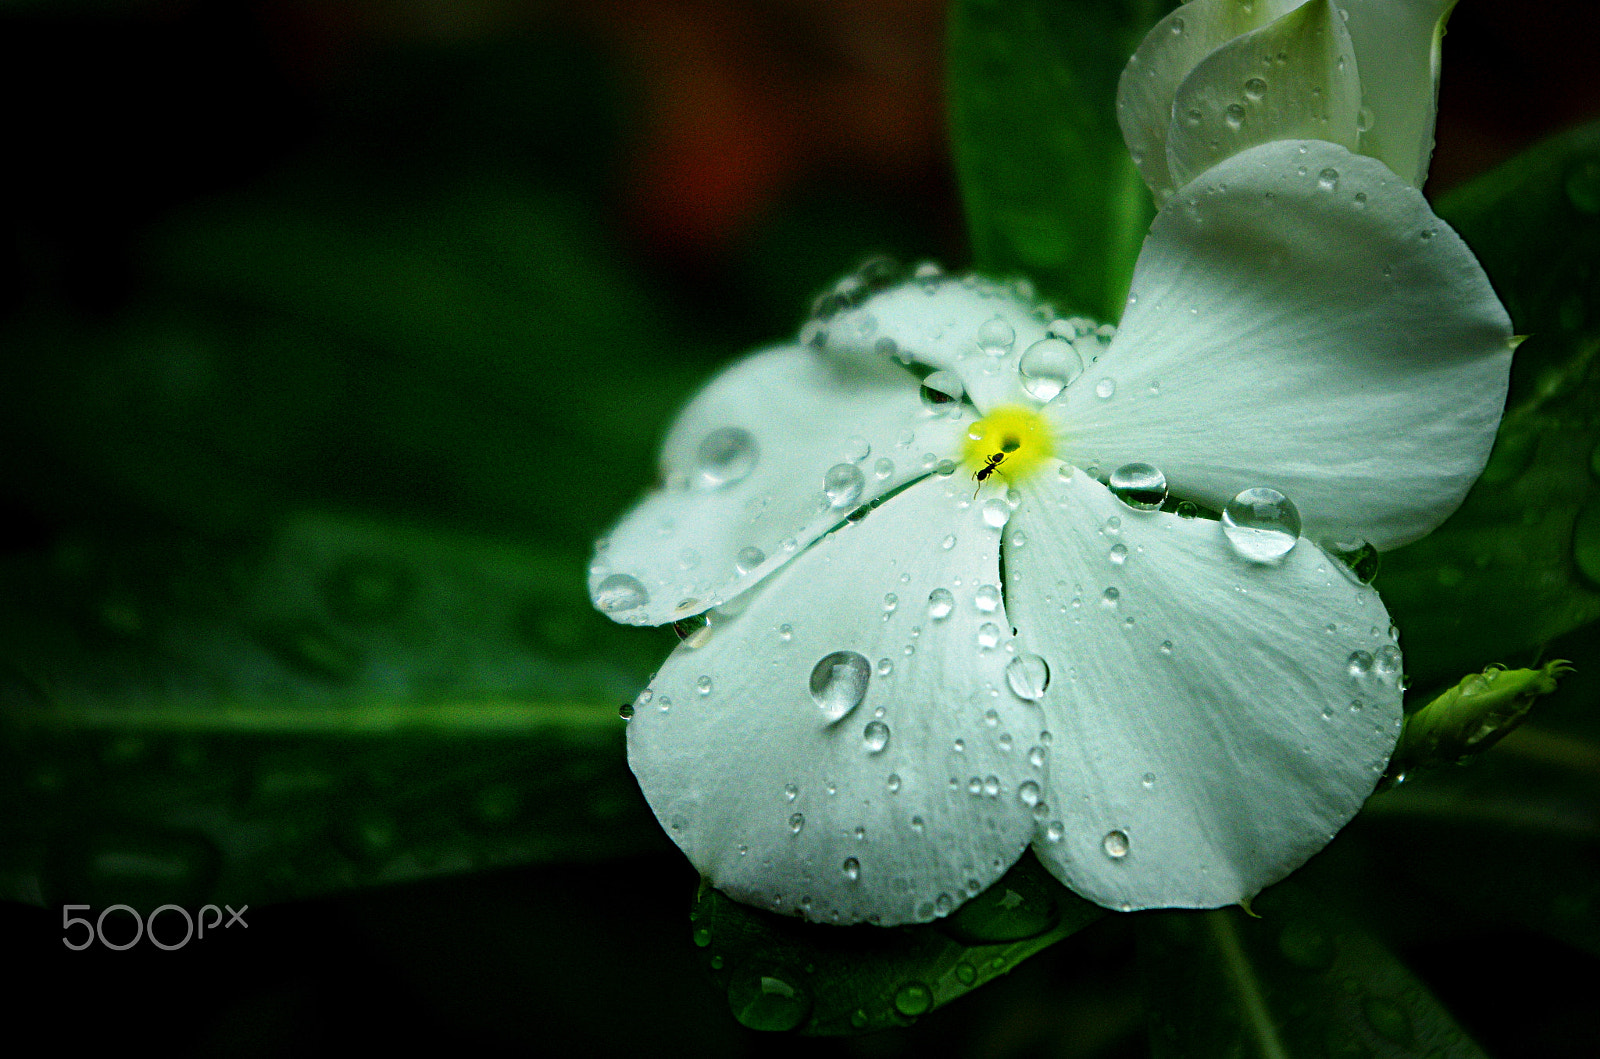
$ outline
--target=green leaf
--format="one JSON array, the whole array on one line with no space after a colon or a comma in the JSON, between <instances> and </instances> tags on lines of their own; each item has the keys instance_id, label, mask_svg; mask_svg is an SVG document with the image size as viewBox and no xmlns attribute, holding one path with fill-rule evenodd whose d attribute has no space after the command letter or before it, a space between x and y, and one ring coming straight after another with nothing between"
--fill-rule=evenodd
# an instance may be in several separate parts
<instances>
[{"instance_id":1,"label":"green leaf","mask_svg":"<svg viewBox=\"0 0 1600 1059\"><path fill-rule=\"evenodd\" d=\"M589 607L576 558L390 524L306 516L284 525L264 551L174 538L170 532L116 539L75 538L46 559L13 560L0 574L0 797L11 810L0 825L0 892L19 900L136 905L266 902L460 871L658 848L663 841L624 764L618 704L635 696L662 644L612 626Z\"/></svg>"},{"instance_id":2,"label":"green leaf","mask_svg":"<svg viewBox=\"0 0 1600 1059\"><path fill-rule=\"evenodd\" d=\"M1422 985L1389 951L1354 925L1338 920L1319 902L1290 884L1280 884L1255 900L1256 919L1239 909L1162 913L1141 917L1140 949L1150 1013L1153 1053L1156 1057L1235 1056L1274 1059L1383 1056L1440 1059L1480 1059L1485 1056Z\"/></svg>"},{"instance_id":3,"label":"green leaf","mask_svg":"<svg viewBox=\"0 0 1600 1059\"><path fill-rule=\"evenodd\" d=\"M692 915L695 938L718 985L726 991L735 1018L753 1029L839 1036L905 1025L1015 967L1019 962L1096 921L1104 912L1055 882L1031 854L1027 855L996 884L938 923L899 928L811 924L744 905L703 884Z\"/></svg>"},{"instance_id":4,"label":"green leaf","mask_svg":"<svg viewBox=\"0 0 1600 1059\"><path fill-rule=\"evenodd\" d=\"M1538 147L1443 199L1437 209L1472 245L1525 340L1516 352L1509 403L1487 469L1457 514L1432 535L1386 557L1377 584L1405 637L1407 670L1426 685L1496 662L1514 662L1559 635L1600 618L1600 305L1600 126L1587 126Z\"/></svg>"},{"instance_id":5,"label":"green leaf","mask_svg":"<svg viewBox=\"0 0 1600 1059\"><path fill-rule=\"evenodd\" d=\"M977 268L995 274L1024 274L1059 308L1114 322L1121 314L1137 254L1155 211L1150 194L1128 156L1113 110L1118 79L1135 46L1170 5L1149 0L1110 4L1099 0L955 0L949 21L949 94L955 159Z\"/></svg>"}]
</instances>

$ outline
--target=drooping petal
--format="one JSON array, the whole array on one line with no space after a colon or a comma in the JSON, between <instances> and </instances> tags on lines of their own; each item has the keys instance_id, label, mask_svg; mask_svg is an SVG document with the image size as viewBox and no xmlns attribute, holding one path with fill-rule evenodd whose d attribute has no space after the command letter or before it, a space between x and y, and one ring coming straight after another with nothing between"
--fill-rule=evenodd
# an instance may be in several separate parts
<instances>
[{"instance_id":1,"label":"drooping petal","mask_svg":"<svg viewBox=\"0 0 1600 1059\"><path fill-rule=\"evenodd\" d=\"M1050 337L1056 342L1079 343L1078 358L1083 361L1101 352L1096 337L1075 331L1050 330L1051 318L1030 298L1012 286L973 276L959 278L940 275L923 278L877 293L857 307L842 312L828 321L822 347L831 354L851 361L892 358L949 373L959 379L961 392L982 414L999 405L1013 403L1037 406L1043 402L1025 388L1016 368L1029 349Z\"/></svg>"},{"instance_id":2,"label":"drooping petal","mask_svg":"<svg viewBox=\"0 0 1600 1059\"><path fill-rule=\"evenodd\" d=\"M1025 548L1007 548L1007 601L1022 648L1043 656L1053 677L1041 702L1050 736L1046 819L1033 846L1050 871L1078 893L1111 908L1214 907L1236 902L1286 875L1325 845L1370 794L1395 744L1401 720L1398 650L1390 638L1388 617L1375 591L1354 581L1312 543L1303 539L1277 564L1248 563L1233 551L1219 522L1127 508L1091 477L1080 472L1064 482L1050 474L1028 483L1013 526L1027 537Z\"/></svg>"},{"instance_id":3,"label":"drooping petal","mask_svg":"<svg viewBox=\"0 0 1600 1059\"><path fill-rule=\"evenodd\" d=\"M862 505L933 470L939 461L956 455L969 415L960 408L931 411L923 406L915 377L885 360L845 362L797 347L764 350L735 364L708 385L681 413L664 442L662 461L664 488L644 498L600 544L588 580L592 599L614 619L634 624L662 624L718 606L761 579Z\"/></svg>"},{"instance_id":4,"label":"drooping petal","mask_svg":"<svg viewBox=\"0 0 1600 1059\"><path fill-rule=\"evenodd\" d=\"M1440 49L1445 23L1457 0L1339 0L1354 44L1360 70L1364 104L1368 110L1360 141L1360 152L1379 159L1419 189L1425 181L1432 151L1440 71Z\"/></svg>"},{"instance_id":5,"label":"drooping petal","mask_svg":"<svg viewBox=\"0 0 1600 1059\"><path fill-rule=\"evenodd\" d=\"M679 646L637 704L628 728L629 762L665 830L714 885L740 900L819 921L896 924L928 920L944 914L997 879L1025 849L1034 827L1020 787L1041 774L1026 760L1040 730L1038 710L1005 693L1012 637L998 587L999 520L1011 510L992 483L974 504L970 475L919 481L864 519L824 537L751 593L733 620Z\"/></svg>"},{"instance_id":6,"label":"drooping petal","mask_svg":"<svg viewBox=\"0 0 1600 1059\"><path fill-rule=\"evenodd\" d=\"M1166 474L1173 494L1219 510L1242 489L1268 485L1298 504L1308 538L1363 538L1384 550L1428 533L1456 508L1484 465L1505 400L1512 337L1509 320L1470 250L1413 189L1376 161L1327 143L1287 141L1263 145L1221 163L1163 207L1140 254L1124 319L1106 354L1080 385L1068 389L1045 410L1058 429L1058 453L1108 472L1130 461L1154 464Z\"/></svg>"},{"instance_id":7,"label":"drooping petal","mask_svg":"<svg viewBox=\"0 0 1600 1059\"><path fill-rule=\"evenodd\" d=\"M1206 56L1183 81L1176 94L1166 149L1173 188L1183 186L1223 159L1265 142L1287 139L1316 139L1334 142L1356 150L1362 89L1350 36L1330 0L1312 0L1267 25L1230 40Z\"/></svg>"},{"instance_id":8,"label":"drooping petal","mask_svg":"<svg viewBox=\"0 0 1600 1059\"><path fill-rule=\"evenodd\" d=\"M1258 0L1254 3L1242 3L1237 0L1193 0L1168 14L1149 31L1129 61L1119 81L1116 111L1131 158L1160 204L1175 190L1167 160L1167 140L1174 113L1174 101L1180 84L1204 58L1233 38L1265 26L1301 5L1307 0Z\"/></svg>"}]
</instances>

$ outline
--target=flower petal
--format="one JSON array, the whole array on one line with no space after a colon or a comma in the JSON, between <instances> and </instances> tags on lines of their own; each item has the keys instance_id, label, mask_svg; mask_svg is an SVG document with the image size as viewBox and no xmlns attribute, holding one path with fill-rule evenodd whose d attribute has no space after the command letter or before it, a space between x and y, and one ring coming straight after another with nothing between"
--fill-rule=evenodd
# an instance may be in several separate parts
<instances>
[{"instance_id":1,"label":"flower petal","mask_svg":"<svg viewBox=\"0 0 1600 1059\"><path fill-rule=\"evenodd\" d=\"M1002 404L1042 405L1023 386L1016 369L1019 361L1037 342L1063 334L1080 345L1084 362L1101 351L1091 327L1068 330L1066 320L1050 331L1051 315L1016 287L973 276L963 277L930 276L877 293L854 309L844 310L827 322L822 347L833 355L853 360L897 358L901 363L915 363L958 375L965 395L982 414Z\"/></svg>"},{"instance_id":2,"label":"flower petal","mask_svg":"<svg viewBox=\"0 0 1600 1059\"><path fill-rule=\"evenodd\" d=\"M1011 629L998 593L999 532L992 504L1011 510L992 483L973 504L970 477L919 481L866 518L826 536L750 594L737 616L678 647L642 697L628 726L629 762L659 820L703 875L734 898L815 920L897 924L935 919L994 881L1015 861L1031 837L1034 824L1017 792L1031 774L1026 755L1039 733L1038 711L1005 693Z\"/></svg>"},{"instance_id":3,"label":"flower petal","mask_svg":"<svg viewBox=\"0 0 1600 1059\"><path fill-rule=\"evenodd\" d=\"M1160 204L1176 189L1168 167L1167 144L1178 86L1205 57L1239 35L1263 27L1302 5L1306 0L1261 0L1249 6L1234 0L1193 0L1168 14L1149 31L1129 61L1119 81L1116 111L1131 158Z\"/></svg>"},{"instance_id":4,"label":"flower petal","mask_svg":"<svg viewBox=\"0 0 1600 1059\"><path fill-rule=\"evenodd\" d=\"M1173 187L1182 187L1222 160L1258 144L1285 139L1317 139L1338 143L1354 151L1357 146L1361 93L1351 38L1330 0L1313 0L1267 25L1230 40L1203 59L1183 81L1176 94L1166 149Z\"/></svg>"},{"instance_id":5,"label":"flower petal","mask_svg":"<svg viewBox=\"0 0 1600 1059\"><path fill-rule=\"evenodd\" d=\"M1376 157L1417 188L1425 181L1432 151L1440 69L1440 49L1445 23L1457 0L1340 0L1354 44L1360 71L1364 104L1370 112L1360 142L1361 153Z\"/></svg>"},{"instance_id":6,"label":"flower petal","mask_svg":"<svg viewBox=\"0 0 1600 1059\"><path fill-rule=\"evenodd\" d=\"M933 470L939 460L959 456L960 439L971 416L961 410L936 414L923 407L914 376L886 360L843 362L790 346L763 351L734 364L715 379L682 412L668 434L661 456L665 488L644 498L599 545L589 576L591 598L614 619L634 624L661 624L706 610L740 594L859 507Z\"/></svg>"},{"instance_id":7,"label":"flower petal","mask_svg":"<svg viewBox=\"0 0 1600 1059\"><path fill-rule=\"evenodd\" d=\"M1512 337L1509 320L1472 254L1458 236L1434 216L1422 196L1377 162L1328 143L1287 141L1263 145L1223 162L1182 192L1159 213L1136 268L1127 310L1110 348L1082 385L1067 389L1046 411L1073 462L1111 470L1130 461L1152 463L1165 472L1173 494L1219 509L1244 488L1270 485L1296 502L1312 540L1364 538L1382 550L1397 547L1429 532L1456 508L1484 465L1505 400Z\"/></svg>"},{"instance_id":8,"label":"flower petal","mask_svg":"<svg viewBox=\"0 0 1600 1059\"><path fill-rule=\"evenodd\" d=\"M1219 522L1127 508L1085 473L1027 485L1014 525L1028 537L1025 549L1007 549L1007 600L1023 646L1044 656L1054 677L1041 703L1051 735L1047 818L1034 845L1043 863L1064 883L1091 900L1112 908L1213 907L1235 903L1288 874L1328 842L1370 794L1395 744L1402 718L1398 652L1389 636L1389 619L1375 591L1350 579L1318 547L1303 539L1279 564L1248 563L1232 551Z\"/></svg>"}]
</instances>

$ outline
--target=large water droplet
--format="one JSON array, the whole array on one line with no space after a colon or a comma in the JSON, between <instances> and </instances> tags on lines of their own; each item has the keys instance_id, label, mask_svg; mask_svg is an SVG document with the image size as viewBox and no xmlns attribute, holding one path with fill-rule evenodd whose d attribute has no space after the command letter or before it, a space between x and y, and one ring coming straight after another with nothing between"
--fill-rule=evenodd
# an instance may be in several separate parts
<instances>
[{"instance_id":1,"label":"large water droplet","mask_svg":"<svg viewBox=\"0 0 1600 1059\"><path fill-rule=\"evenodd\" d=\"M912 981L901 986L894 995L893 1002L896 1011L903 1016L915 1017L925 1013L931 1008L933 999L931 990L920 982ZM950 900L948 895L940 894L947 904Z\"/></svg>"},{"instance_id":2,"label":"large water droplet","mask_svg":"<svg viewBox=\"0 0 1600 1059\"><path fill-rule=\"evenodd\" d=\"M996 497L988 500L984 503L982 510L982 516L984 523L992 528L1003 528L1009 520L1012 512L1008 503L1002 498Z\"/></svg>"},{"instance_id":3,"label":"large water droplet","mask_svg":"<svg viewBox=\"0 0 1600 1059\"><path fill-rule=\"evenodd\" d=\"M787 1032L800 1026L810 1014L813 1000L804 986L794 984L800 980L794 974L776 973L748 973L736 975L728 988L729 1004L736 1019L747 1028L765 1032Z\"/></svg>"},{"instance_id":4,"label":"large water droplet","mask_svg":"<svg viewBox=\"0 0 1600 1059\"><path fill-rule=\"evenodd\" d=\"M930 374L923 380L921 388L921 398L924 405L931 410L941 413L951 411L960 401L965 393L964 384L956 373L944 369Z\"/></svg>"},{"instance_id":5,"label":"large water droplet","mask_svg":"<svg viewBox=\"0 0 1600 1059\"><path fill-rule=\"evenodd\" d=\"M594 592L594 602L597 608L606 613L617 613L635 609L647 603L649 599L648 591L637 578L626 574L612 574L601 581Z\"/></svg>"},{"instance_id":6,"label":"large water droplet","mask_svg":"<svg viewBox=\"0 0 1600 1059\"><path fill-rule=\"evenodd\" d=\"M890 737L890 730L887 725L879 721L873 721L866 725L863 731L863 744L868 753L876 754L883 751L886 747Z\"/></svg>"},{"instance_id":7,"label":"large water droplet","mask_svg":"<svg viewBox=\"0 0 1600 1059\"><path fill-rule=\"evenodd\" d=\"M993 585L983 585L978 588L974 595L974 602L977 609L984 613L993 613L997 608L1001 600L1001 594L999 588Z\"/></svg>"},{"instance_id":8,"label":"large water droplet","mask_svg":"<svg viewBox=\"0 0 1600 1059\"><path fill-rule=\"evenodd\" d=\"M931 591L928 598L928 609L930 617L934 620L942 620L948 617L955 605L953 594L947 589L940 587Z\"/></svg>"},{"instance_id":9,"label":"large water droplet","mask_svg":"<svg viewBox=\"0 0 1600 1059\"><path fill-rule=\"evenodd\" d=\"M1224 533L1235 550L1241 557L1254 562L1273 562L1286 556L1296 545L1301 529L1300 515L1293 502L1281 493L1269 488L1258 487L1243 490L1225 506L1221 518Z\"/></svg>"},{"instance_id":10,"label":"large water droplet","mask_svg":"<svg viewBox=\"0 0 1600 1059\"><path fill-rule=\"evenodd\" d=\"M871 675L871 667L866 657L851 651L836 651L818 660L810 676L809 686L812 697L830 723L839 721L858 706L865 697Z\"/></svg>"},{"instance_id":11,"label":"large water droplet","mask_svg":"<svg viewBox=\"0 0 1600 1059\"><path fill-rule=\"evenodd\" d=\"M1015 330L1011 324L999 316L994 316L979 327L976 338L978 348L987 355L996 357L1005 356L1012 348L1016 338Z\"/></svg>"},{"instance_id":12,"label":"large water droplet","mask_svg":"<svg viewBox=\"0 0 1600 1059\"><path fill-rule=\"evenodd\" d=\"M824 493L831 508L838 509L853 507L859 500L865 488L864 476L858 467L849 463L839 463L830 468L826 473L824 479Z\"/></svg>"},{"instance_id":13,"label":"large water droplet","mask_svg":"<svg viewBox=\"0 0 1600 1059\"><path fill-rule=\"evenodd\" d=\"M1059 338L1047 338L1032 344L1022 355L1018 367L1024 389L1038 400L1048 402L1081 375L1084 369L1083 359L1072 343Z\"/></svg>"},{"instance_id":14,"label":"large water droplet","mask_svg":"<svg viewBox=\"0 0 1600 1059\"><path fill-rule=\"evenodd\" d=\"M1007 682L1011 689L1018 697L1028 701L1036 701L1042 698L1048 687L1050 679L1049 667L1045 659L1038 655L1029 653L1016 655L1008 664L1005 671Z\"/></svg>"},{"instance_id":15,"label":"large water droplet","mask_svg":"<svg viewBox=\"0 0 1600 1059\"><path fill-rule=\"evenodd\" d=\"M1165 475L1151 464L1135 462L1123 465L1113 472L1108 479L1108 484L1113 494L1127 506L1140 510L1155 510L1165 502L1168 487Z\"/></svg>"},{"instance_id":16,"label":"large water droplet","mask_svg":"<svg viewBox=\"0 0 1600 1059\"><path fill-rule=\"evenodd\" d=\"M1112 830L1104 836L1102 846L1107 856L1117 859L1127 856L1130 846L1129 839L1126 833L1120 830Z\"/></svg>"},{"instance_id":17,"label":"large water droplet","mask_svg":"<svg viewBox=\"0 0 1600 1059\"><path fill-rule=\"evenodd\" d=\"M755 439L747 430L735 427L725 427L713 431L701 441L696 454L696 484L702 489L715 489L735 484L748 476L756 465L759 453Z\"/></svg>"}]
</instances>

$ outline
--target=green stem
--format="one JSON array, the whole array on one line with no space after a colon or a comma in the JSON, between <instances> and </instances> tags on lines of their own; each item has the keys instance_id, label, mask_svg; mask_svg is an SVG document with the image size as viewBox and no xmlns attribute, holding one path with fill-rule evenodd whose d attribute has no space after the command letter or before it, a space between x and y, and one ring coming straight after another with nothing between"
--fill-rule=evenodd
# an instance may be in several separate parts
<instances>
[{"instance_id":1,"label":"green stem","mask_svg":"<svg viewBox=\"0 0 1600 1059\"><path fill-rule=\"evenodd\" d=\"M1235 927L1227 910L1221 909L1204 913L1211 937L1221 955L1229 981L1243 1009L1249 1025L1253 1031L1263 1059L1290 1059L1290 1054L1282 1042L1267 1006L1261 985L1243 950Z\"/></svg>"}]
</instances>

